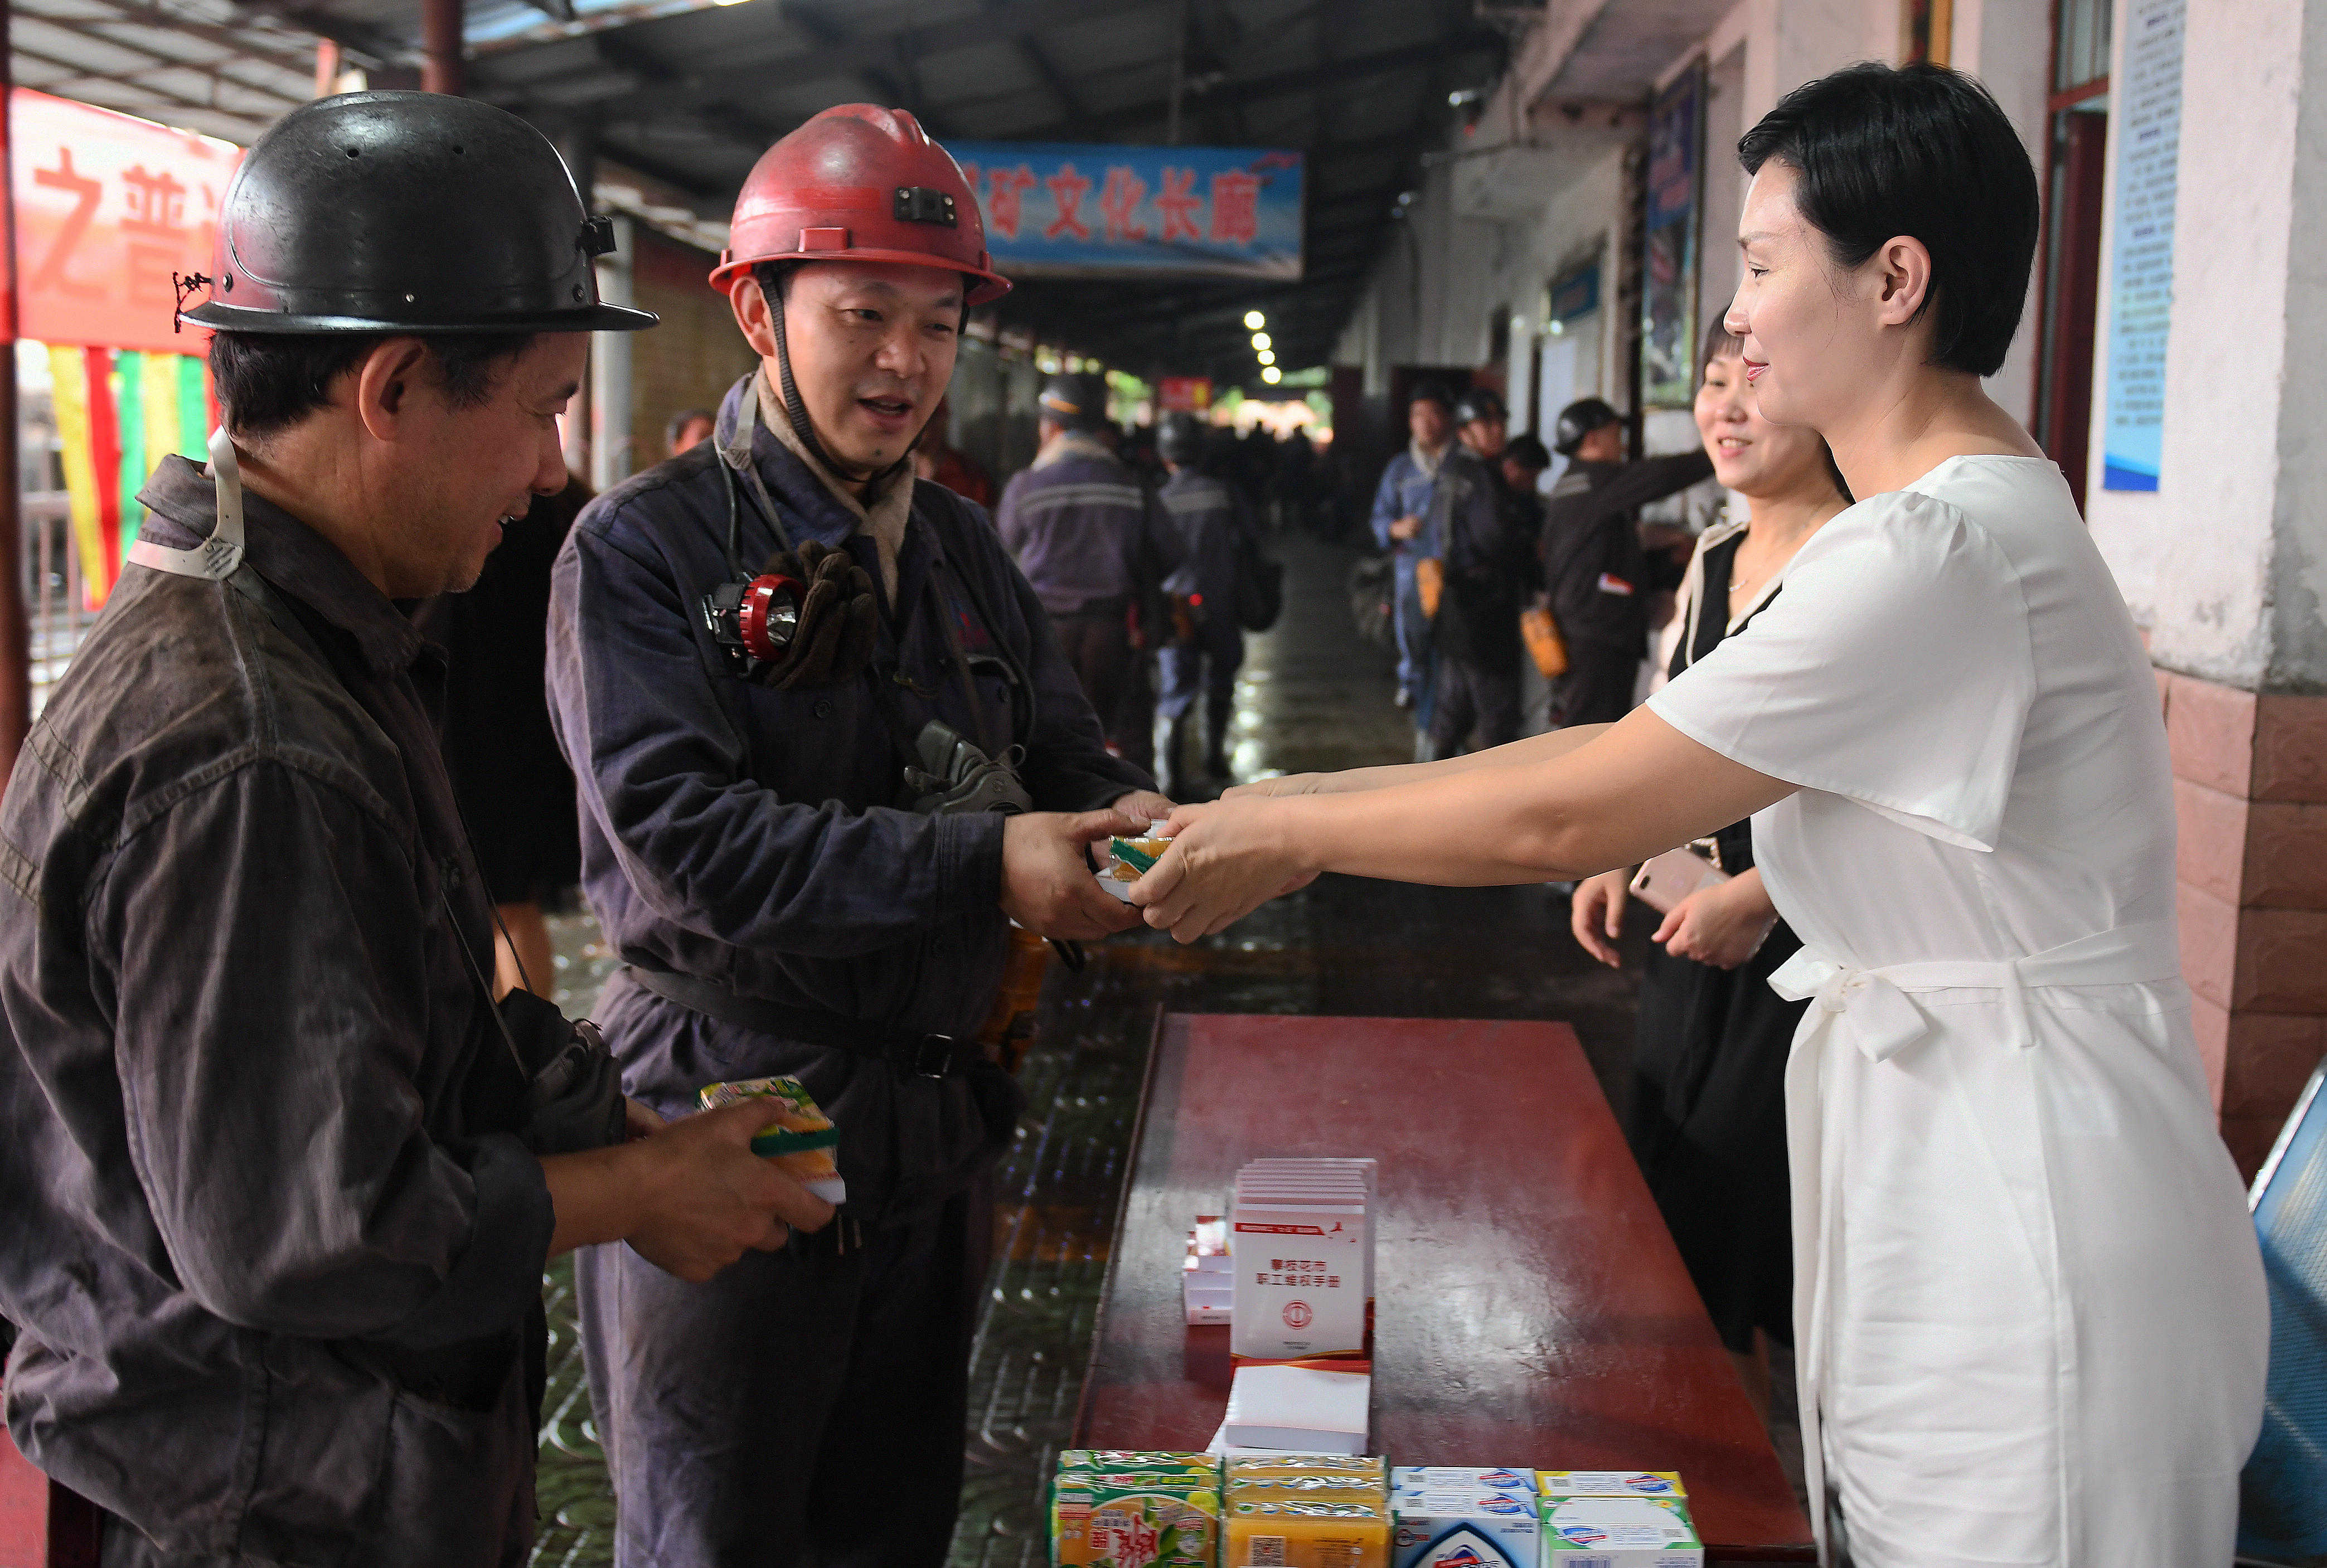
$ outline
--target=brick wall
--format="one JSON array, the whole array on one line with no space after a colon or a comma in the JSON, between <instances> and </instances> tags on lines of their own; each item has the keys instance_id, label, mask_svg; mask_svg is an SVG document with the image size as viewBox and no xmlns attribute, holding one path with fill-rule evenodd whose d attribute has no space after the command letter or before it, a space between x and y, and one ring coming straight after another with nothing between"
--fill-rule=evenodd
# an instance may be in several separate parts
<instances>
[{"instance_id":1,"label":"brick wall","mask_svg":"<svg viewBox=\"0 0 2327 1568\"><path fill-rule=\"evenodd\" d=\"M2242 1171L2251 1175L2266 1154L2304 1081L2327 1052L2327 697L2261 695L2160 670L2179 817L2178 897L2185 972L2191 989L2197 1041L2216 1095L2223 1136Z\"/></svg>"},{"instance_id":2,"label":"brick wall","mask_svg":"<svg viewBox=\"0 0 2327 1568\"><path fill-rule=\"evenodd\" d=\"M646 468L665 459L664 427L670 415L686 407L715 408L730 385L755 367L756 359L734 325L726 295L710 287L706 277L718 258L638 226L635 229L633 286L636 305L659 313L662 325L632 337L632 429L637 455L633 469Z\"/></svg>"}]
</instances>

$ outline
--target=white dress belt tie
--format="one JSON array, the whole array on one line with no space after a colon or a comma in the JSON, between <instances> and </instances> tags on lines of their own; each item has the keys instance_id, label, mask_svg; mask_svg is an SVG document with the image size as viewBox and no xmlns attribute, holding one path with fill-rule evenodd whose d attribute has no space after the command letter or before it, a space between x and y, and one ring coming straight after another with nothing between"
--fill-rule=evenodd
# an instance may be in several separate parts
<instances>
[{"instance_id":1,"label":"white dress belt tie","mask_svg":"<svg viewBox=\"0 0 2327 1568\"><path fill-rule=\"evenodd\" d=\"M1936 960L1868 967L1857 966L1807 945L1771 975L1769 984L1780 995L1792 1001L1814 1000L1827 1017L1817 1021L1846 1033L1869 1060L1882 1062L1923 1038L1931 1025L1911 994L1950 989L1995 990L2004 995L2014 1047L2025 1050L2035 1043L2026 993L2032 988L2160 983L2181 978L2178 927L2171 919L2138 923L2098 932L2022 958L1997 961Z\"/></svg>"}]
</instances>

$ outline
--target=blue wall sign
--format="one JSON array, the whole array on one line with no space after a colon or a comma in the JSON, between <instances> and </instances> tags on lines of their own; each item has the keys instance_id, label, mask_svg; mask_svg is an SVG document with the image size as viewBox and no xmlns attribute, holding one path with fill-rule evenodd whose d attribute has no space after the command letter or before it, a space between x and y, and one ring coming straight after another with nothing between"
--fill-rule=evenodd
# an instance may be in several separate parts
<instances>
[{"instance_id":1,"label":"blue wall sign","mask_svg":"<svg viewBox=\"0 0 2327 1568\"><path fill-rule=\"evenodd\" d=\"M2166 352L2171 312L2185 0L2129 0L2125 43L2125 82L2116 99L2110 135L2117 141L2107 384L2103 436L2103 489L2154 492L2160 475Z\"/></svg>"},{"instance_id":2,"label":"blue wall sign","mask_svg":"<svg viewBox=\"0 0 2327 1568\"><path fill-rule=\"evenodd\" d=\"M1005 275L1053 276L1169 274L1296 280L1302 275L1304 154L1300 151L1062 144L949 142L946 144L980 199L993 265Z\"/></svg>"}]
</instances>

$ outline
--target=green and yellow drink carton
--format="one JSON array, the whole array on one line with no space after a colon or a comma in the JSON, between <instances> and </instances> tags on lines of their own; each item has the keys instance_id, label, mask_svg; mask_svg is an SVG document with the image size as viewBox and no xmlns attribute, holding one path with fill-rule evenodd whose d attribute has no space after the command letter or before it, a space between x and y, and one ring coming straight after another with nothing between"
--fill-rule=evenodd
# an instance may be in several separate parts
<instances>
[{"instance_id":1,"label":"green and yellow drink carton","mask_svg":"<svg viewBox=\"0 0 2327 1568\"><path fill-rule=\"evenodd\" d=\"M821 1199L836 1205L846 1201L846 1186L836 1162L839 1131L795 1078L772 1077L742 1081L715 1083L698 1091L699 1107L707 1111L750 1100L766 1100L771 1119L752 1139L752 1153L775 1160L779 1166Z\"/></svg>"},{"instance_id":2,"label":"green and yellow drink carton","mask_svg":"<svg viewBox=\"0 0 2327 1568\"><path fill-rule=\"evenodd\" d=\"M1123 1471L1061 1469L1054 1481L1051 1504L1052 1561L1060 1568L1216 1568L1220 1534L1220 1498L1217 1477L1187 1470Z\"/></svg>"}]
</instances>

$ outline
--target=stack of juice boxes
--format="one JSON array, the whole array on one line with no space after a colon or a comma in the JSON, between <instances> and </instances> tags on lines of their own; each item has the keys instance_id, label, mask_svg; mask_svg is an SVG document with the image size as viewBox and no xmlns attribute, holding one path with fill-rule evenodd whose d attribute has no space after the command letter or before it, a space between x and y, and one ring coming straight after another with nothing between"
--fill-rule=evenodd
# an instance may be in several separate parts
<instances>
[{"instance_id":1,"label":"stack of juice boxes","mask_svg":"<svg viewBox=\"0 0 2327 1568\"><path fill-rule=\"evenodd\" d=\"M1217 1568L1220 1546L1221 1478L1220 1461L1210 1454L1135 1451L1067 1451L1061 1454L1051 1500L1052 1562L1059 1568Z\"/></svg>"},{"instance_id":2,"label":"stack of juice boxes","mask_svg":"<svg viewBox=\"0 0 2327 1568\"><path fill-rule=\"evenodd\" d=\"M1243 1453L1226 1460L1222 1564L1231 1568L1389 1568L1393 1509L1384 1461L1378 1458L1332 1454Z\"/></svg>"},{"instance_id":3,"label":"stack of juice boxes","mask_svg":"<svg viewBox=\"0 0 2327 1568\"><path fill-rule=\"evenodd\" d=\"M1704 1568L1704 1549L1691 1518L1680 1477L1670 1471L1537 1471L1542 1535L1541 1568Z\"/></svg>"},{"instance_id":4,"label":"stack of juice boxes","mask_svg":"<svg viewBox=\"0 0 2327 1568\"><path fill-rule=\"evenodd\" d=\"M1539 1568L1541 1534L1535 1473L1529 1470L1503 1468L1399 1467L1392 1471L1392 1495L1395 1516L1392 1568Z\"/></svg>"}]
</instances>

